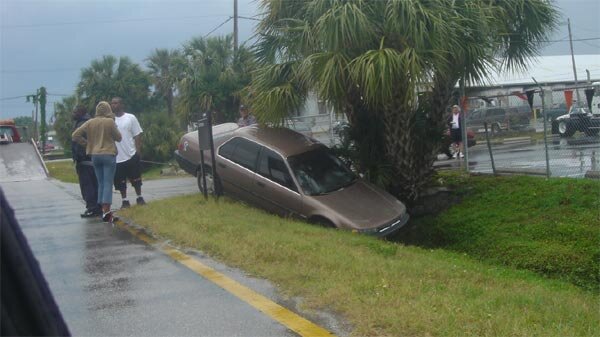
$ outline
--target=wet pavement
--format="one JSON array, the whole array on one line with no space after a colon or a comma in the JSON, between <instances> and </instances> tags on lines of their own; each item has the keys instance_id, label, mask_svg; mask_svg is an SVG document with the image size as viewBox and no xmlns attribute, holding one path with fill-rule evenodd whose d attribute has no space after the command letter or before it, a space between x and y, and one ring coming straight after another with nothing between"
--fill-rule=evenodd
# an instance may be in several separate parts
<instances>
[{"instance_id":1,"label":"wet pavement","mask_svg":"<svg viewBox=\"0 0 600 337\"><path fill-rule=\"evenodd\" d=\"M218 286L178 263L154 247L146 244L119 227L104 223L97 219L83 219L78 216L84 209L77 185L36 177L29 180L8 182L4 178L2 188L41 267L72 335L100 336L297 336L293 332ZM198 192L194 178L179 178L144 182L144 196L148 201L169 196ZM240 272L219 264L200 254L197 258L270 298L275 297L275 290L268 282L247 277Z\"/></svg>"}]
</instances>

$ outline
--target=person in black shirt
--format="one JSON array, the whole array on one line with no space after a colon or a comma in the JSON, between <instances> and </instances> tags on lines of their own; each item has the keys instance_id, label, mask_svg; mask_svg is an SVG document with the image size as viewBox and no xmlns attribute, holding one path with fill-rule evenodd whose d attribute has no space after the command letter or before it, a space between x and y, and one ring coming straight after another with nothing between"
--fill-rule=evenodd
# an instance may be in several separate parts
<instances>
[{"instance_id":1,"label":"person in black shirt","mask_svg":"<svg viewBox=\"0 0 600 337\"><path fill-rule=\"evenodd\" d=\"M77 143L72 140L71 147L73 160L76 165L76 171L79 179L79 183L82 196L86 204L86 210L81 214L81 218L94 217L102 215L102 211L100 206L98 203L98 184L94 170L93 164L90 156L86 154L86 147ZM90 117L85 106L78 105L72 113L74 122L73 131L75 130L85 123Z\"/></svg>"}]
</instances>

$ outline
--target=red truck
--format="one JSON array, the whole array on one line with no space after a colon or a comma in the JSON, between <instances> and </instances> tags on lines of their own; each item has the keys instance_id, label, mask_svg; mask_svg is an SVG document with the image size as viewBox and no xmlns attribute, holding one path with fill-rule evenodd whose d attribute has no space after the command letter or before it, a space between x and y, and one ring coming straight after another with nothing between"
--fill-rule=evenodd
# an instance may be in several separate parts
<instances>
[{"instance_id":1,"label":"red truck","mask_svg":"<svg viewBox=\"0 0 600 337\"><path fill-rule=\"evenodd\" d=\"M7 144L15 142L21 142L21 138L13 120L0 120L0 144Z\"/></svg>"}]
</instances>

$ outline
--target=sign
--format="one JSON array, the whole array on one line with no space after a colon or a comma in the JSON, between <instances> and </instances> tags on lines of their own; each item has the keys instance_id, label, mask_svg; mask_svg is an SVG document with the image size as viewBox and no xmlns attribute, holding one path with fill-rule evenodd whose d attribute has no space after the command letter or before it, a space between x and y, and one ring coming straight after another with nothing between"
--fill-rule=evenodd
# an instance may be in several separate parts
<instances>
[{"instance_id":1,"label":"sign","mask_svg":"<svg viewBox=\"0 0 600 337\"><path fill-rule=\"evenodd\" d=\"M198 122L198 130L199 150L210 150L212 142L211 136L212 132L211 128L210 123L207 116L203 115Z\"/></svg>"}]
</instances>

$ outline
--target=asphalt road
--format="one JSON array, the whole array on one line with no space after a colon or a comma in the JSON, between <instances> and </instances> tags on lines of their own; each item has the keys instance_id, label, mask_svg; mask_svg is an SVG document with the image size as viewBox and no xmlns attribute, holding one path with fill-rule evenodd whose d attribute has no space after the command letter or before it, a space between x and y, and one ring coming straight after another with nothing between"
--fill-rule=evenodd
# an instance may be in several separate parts
<instances>
[{"instance_id":1,"label":"asphalt road","mask_svg":"<svg viewBox=\"0 0 600 337\"><path fill-rule=\"evenodd\" d=\"M83 219L78 216L85 209L77 185L58 182L36 173L28 177L20 170L11 178L12 171L0 171L1 186L38 261L72 335L81 336L298 336L288 326L277 321L213 282L180 263L164 253L165 242L146 243L121 227L104 223L97 219ZM279 298L276 289L267 281L250 277L241 271L223 265L198 252L186 252L190 258L203 264L276 303L284 303L293 308L296 302ZM195 178L175 178L145 182L143 188L145 200L150 201L170 196L197 192ZM311 318L325 328L340 335L344 333L334 317L322 312ZM6 167L14 167L9 161L4 150L2 155Z\"/></svg>"},{"instance_id":2,"label":"asphalt road","mask_svg":"<svg viewBox=\"0 0 600 337\"><path fill-rule=\"evenodd\" d=\"M576 137L568 138L552 137L548 139L548 161L550 165L550 172L552 177L566 177L583 178L586 172L593 169L600 170L600 138L580 135ZM546 165L545 146L543 140L531 140L527 138L521 139L516 138L512 140L507 138L506 142L491 145L496 169L508 169L518 171L541 174L546 174ZM492 173L492 162L487 144L479 142L476 146L469 148L469 171L473 172ZM435 166L441 169L454 169L464 167L464 160L446 159L444 155L440 155Z\"/></svg>"}]
</instances>

